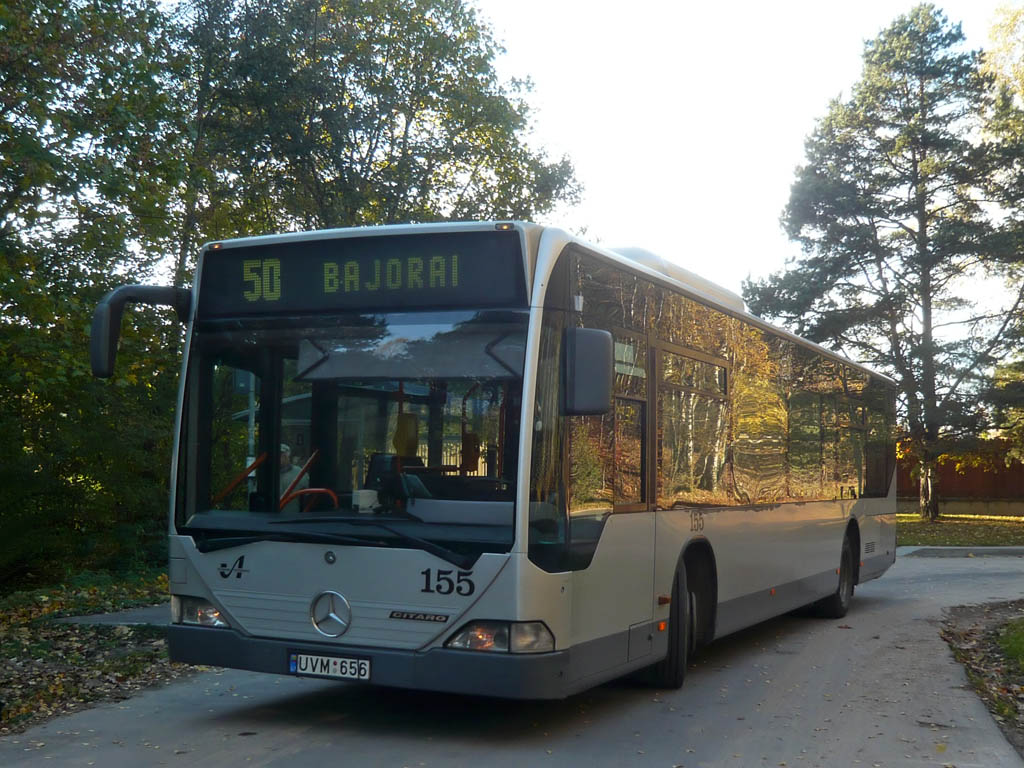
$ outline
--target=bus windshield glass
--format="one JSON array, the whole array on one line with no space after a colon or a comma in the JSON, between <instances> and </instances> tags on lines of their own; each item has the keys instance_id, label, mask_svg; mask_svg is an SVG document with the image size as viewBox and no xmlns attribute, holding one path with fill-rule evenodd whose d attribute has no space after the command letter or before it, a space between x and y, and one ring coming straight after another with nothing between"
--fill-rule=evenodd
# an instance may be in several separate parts
<instances>
[{"instance_id":1,"label":"bus windshield glass","mask_svg":"<svg viewBox=\"0 0 1024 768\"><path fill-rule=\"evenodd\" d=\"M416 546L433 541L456 552L508 551L512 543L521 392L527 320L525 311L459 311L331 316L304 322L289 320L209 323L195 329L186 386L185 429L179 459L177 525L203 542L254 539L329 541L329 535L349 544L361 537L375 545Z\"/></svg>"}]
</instances>

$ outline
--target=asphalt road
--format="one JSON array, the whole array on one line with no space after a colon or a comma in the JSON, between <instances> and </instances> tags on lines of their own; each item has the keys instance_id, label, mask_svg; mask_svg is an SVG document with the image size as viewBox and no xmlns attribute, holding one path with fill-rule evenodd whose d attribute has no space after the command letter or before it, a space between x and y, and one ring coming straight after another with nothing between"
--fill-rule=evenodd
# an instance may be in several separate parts
<instances>
[{"instance_id":1,"label":"asphalt road","mask_svg":"<svg viewBox=\"0 0 1024 768\"><path fill-rule=\"evenodd\" d=\"M232 671L206 672L128 700L61 717L21 735L0 738L0 766L306 766L567 766L852 766L1024 766L972 691L937 630L943 606L1024 598L1024 557L933 557L914 555L901 557L883 578L858 588L850 614L840 621L785 616L722 640L704 652L681 691L657 691L621 681L560 702L513 702L389 690Z\"/></svg>"}]
</instances>

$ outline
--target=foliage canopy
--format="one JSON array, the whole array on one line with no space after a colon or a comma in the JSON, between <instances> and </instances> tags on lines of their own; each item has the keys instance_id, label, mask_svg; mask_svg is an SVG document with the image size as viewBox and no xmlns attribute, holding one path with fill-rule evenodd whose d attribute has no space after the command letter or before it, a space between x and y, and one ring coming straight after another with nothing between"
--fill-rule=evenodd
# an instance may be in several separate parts
<instances>
[{"instance_id":1,"label":"foliage canopy","mask_svg":"<svg viewBox=\"0 0 1024 768\"><path fill-rule=\"evenodd\" d=\"M193 253L202 241L298 229L461 218L536 218L580 193L569 159L551 160L529 145L528 82L499 80L493 65L500 48L489 30L461 0L184 0L173 7L156 0L25 0L0 7L0 462L5 501L0 511L6 546L0 551L0 583L50 579L80 567L129 569L161 560L180 330L166 313L128 313L113 385L91 379L87 361L89 320L99 298L117 284L172 278L177 285L187 281Z\"/></svg>"},{"instance_id":2,"label":"foliage canopy","mask_svg":"<svg viewBox=\"0 0 1024 768\"><path fill-rule=\"evenodd\" d=\"M184 100L189 127L182 154L189 164L183 193L186 247L179 250L181 267L196 241L262 232L451 219L533 219L551 210L557 202L573 202L580 192L567 157L553 162L527 144L531 115L525 100L528 81L500 82L493 63L500 50L489 30L461 0L293 0L285 4L263 0L241 4L226 0L183 0L175 14L182 22L182 48L187 51Z\"/></svg>"}]
</instances>

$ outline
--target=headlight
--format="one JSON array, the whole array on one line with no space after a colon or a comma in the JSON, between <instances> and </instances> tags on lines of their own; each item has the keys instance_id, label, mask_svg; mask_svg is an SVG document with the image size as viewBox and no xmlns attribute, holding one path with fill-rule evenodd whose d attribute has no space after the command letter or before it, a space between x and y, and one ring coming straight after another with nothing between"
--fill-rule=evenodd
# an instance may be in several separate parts
<instances>
[{"instance_id":1,"label":"headlight","mask_svg":"<svg viewBox=\"0 0 1024 768\"><path fill-rule=\"evenodd\" d=\"M526 622L475 621L464 626L447 641L446 647L466 650L523 653L536 653L554 651L554 636L542 621Z\"/></svg>"},{"instance_id":2,"label":"headlight","mask_svg":"<svg viewBox=\"0 0 1024 768\"><path fill-rule=\"evenodd\" d=\"M509 648L509 626L507 622L479 621L466 625L447 642L447 647L468 650L508 652Z\"/></svg>"},{"instance_id":3,"label":"headlight","mask_svg":"<svg viewBox=\"0 0 1024 768\"><path fill-rule=\"evenodd\" d=\"M554 650L554 639L553 635L543 622L537 621L533 622L515 622L511 624L511 637L510 650L514 653L532 653L549 652Z\"/></svg>"},{"instance_id":4,"label":"headlight","mask_svg":"<svg viewBox=\"0 0 1024 768\"><path fill-rule=\"evenodd\" d=\"M208 601L200 598L180 596L172 596L171 600L172 622L182 624L222 628L230 626L221 616L219 610Z\"/></svg>"}]
</instances>

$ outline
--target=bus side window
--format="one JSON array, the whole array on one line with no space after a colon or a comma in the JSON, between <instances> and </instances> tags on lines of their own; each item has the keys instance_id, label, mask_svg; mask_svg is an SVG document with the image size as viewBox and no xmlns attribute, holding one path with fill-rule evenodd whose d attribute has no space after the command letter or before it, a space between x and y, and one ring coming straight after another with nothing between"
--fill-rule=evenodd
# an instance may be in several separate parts
<instances>
[{"instance_id":1,"label":"bus side window","mask_svg":"<svg viewBox=\"0 0 1024 768\"><path fill-rule=\"evenodd\" d=\"M641 504L646 501L645 486L645 404L631 399L615 398L614 462L614 504Z\"/></svg>"},{"instance_id":2,"label":"bus side window","mask_svg":"<svg viewBox=\"0 0 1024 768\"><path fill-rule=\"evenodd\" d=\"M614 452L613 412L597 416L571 417L569 432L569 499L571 516L611 511L613 499Z\"/></svg>"}]
</instances>

